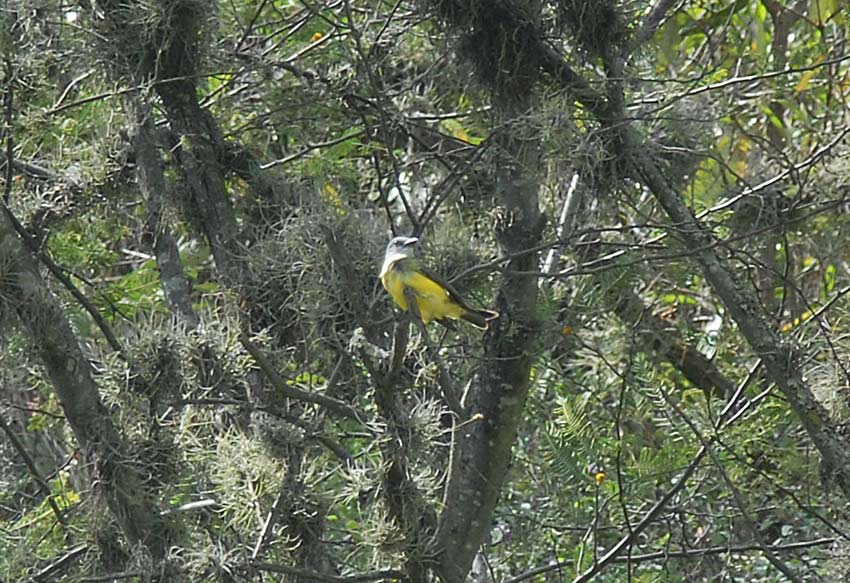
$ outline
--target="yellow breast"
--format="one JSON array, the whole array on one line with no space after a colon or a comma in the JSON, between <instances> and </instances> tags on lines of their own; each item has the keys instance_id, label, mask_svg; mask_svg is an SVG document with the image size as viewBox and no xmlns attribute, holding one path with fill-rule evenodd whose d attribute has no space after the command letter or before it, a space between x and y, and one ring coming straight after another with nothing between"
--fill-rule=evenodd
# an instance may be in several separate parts
<instances>
[{"instance_id":1,"label":"yellow breast","mask_svg":"<svg viewBox=\"0 0 850 583\"><path fill-rule=\"evenodd\" d=\"M415 295L419 312L423 322L427 324L432 320L451 319L459 319L465 310L452 300L447 291L438 283L413 268L393 264L381 274L381 282L402 310L408 310L408 304L405 290L410 289Z\"/></svg>"}]
</instances>

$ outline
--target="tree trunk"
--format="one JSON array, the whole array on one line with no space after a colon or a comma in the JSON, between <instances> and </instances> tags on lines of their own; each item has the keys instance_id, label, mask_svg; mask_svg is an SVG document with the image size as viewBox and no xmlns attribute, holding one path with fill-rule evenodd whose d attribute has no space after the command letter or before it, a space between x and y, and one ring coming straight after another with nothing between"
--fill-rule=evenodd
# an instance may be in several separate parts
<instances>
[{"instance_id":1,"label":"tree trunk","mask_svg":"<svg viewBox=\"0 0 850 583\"><path fill-rule=\"evenodd\" d=\"M0 282L0 290L5 301L17 313L48 373L66 417L86 458L93 465L93 480L105 495L109 507L129 541L144 545L155 559L161 560L166 556L169 534L165 524L160 518L154 502L145 490L142 479L127 457L127 447L115 427L93 379L91 366L82 351L58 300L47 288L38 271L38 262L21 240L7 211L0 213L0 256L3 262L4 276Z\"/></svg>"},{"instance_id":2,"label":"tree trunk","mask_svg":"<svg viewBox=\"0 0 850 583\"><path fill-rule=\"evenodd\" d=\"M530 370L535 358L534 347L538 339L536 313L538 289L539 253L528 253L539 243L542 223L538 204L539 143L535 130L523 124L534 103L532 88L536 80L536 66L523 50L509 48L516 38L523 35L509 13L502 13L486 2L468 2L461 11L438 2L453 24L479 39L490 59L477 62L480 75L491 82L494 112L493 127L501 128L494 138L498 146L495 172L501 213L496 235L506 256L511 256L500 285L497 301L500 317L492 323L484 341L484 365L470 383L464 404L471 418L458 420L453 435L450 472L445 495L445 504L435 538L437 558L436 572L444 582L460 583L465 580L480 546L489 533L494 510L506 478L529 386ZM527 16L537 13L529 2Z\"/></svg>"}]
</instances>

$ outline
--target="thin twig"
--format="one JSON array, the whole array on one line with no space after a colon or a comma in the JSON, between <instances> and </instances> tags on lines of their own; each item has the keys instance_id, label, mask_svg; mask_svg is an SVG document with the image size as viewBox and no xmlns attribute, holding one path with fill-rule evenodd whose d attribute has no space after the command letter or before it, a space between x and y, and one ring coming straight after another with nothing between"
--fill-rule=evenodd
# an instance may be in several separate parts
<instances>
[{"instance_id":1,"label":"thin twig","mask_svg":"<svg viewBox=\"0 0 850 583\"><path fill-rule=\"evenodd\" d=\"M630 562L634 563L670 559L677 559L700 558L712 555L740 553L763 550L755 544L741 545L717 546L701 548L674 550L667 550L637 555L630 557L617 557L614 562L621 563ZM556 561L521 574L501 581L500 583L519 583L533 578L539 575L574 565L572 560ZM837 539L833 538L821 538L808 541L801 541L793 543L774 545L768 545L769 549L774 552L790 551L834 544Z\"/></svg>"},{"instance_id":2,"label":"thin twig","mask_svg":"<svg viewBox=\"0 0 850 583\"><path fill-rule=\"evenodd\" d=\"M63 527L67 527L67 523L63 514L56 504L49 486L44 478L39 473L34 461L17 435L12 430L6 422L2 415L0 415L0 427L9 439L13 447L21 457L30 473L47 500L52 510L58 521Z\"/></svg>"},{"instance_id":3,"label":"thin twig","mask_svg":"<svg viewBox=\"0 0 850 583\"><path fill-rule=\"evenodd\" d=\"M238 53L241 49L242 45L245 41L253 29L255 24L269 0L261 0L251 19L245 28L242 35L233 50L233 53Z\"/></svg>"},{"instance_id":4,"label":"thin twig","mask_svg":"<svg viewBox=\"0 0 850 583\"><path fill-rule=\"evenodd\" d=\"M280 513L280 509L288 494L287 488L281 487L276 498L267 514L256 542L251 555L251 560L255 561L265 547L269 537L272 527L277 523L277 519Z\"/></svg>"},{"instance_id":5,"label":"thin twig","mask_svg":"<svg viewBox=\"0 0 850 583\"><path fill-rule=\"evenodd\" d=\"M359 59L359 64L369 84L371 92L378 104L377 111L380 122L378 129L383 135L383 141L388 147L386 152L393 169L393 182L398 191L399 198L404 206L407 217L413 227L413 232L418 232L419 224L416 214L402 189L400 182L400 175L401 171L398 159L389 145L392 143L390 129L393 125L388 115L387 101L384 89L375 77L374 69L369 62L369 52L365 49L361 32L357 27L351 5L349 0L343 0L343 8L350 36L354 42L355 51ZM364 125L368 124L364 115Z\"/></svg>"},{"instance_id":6,"label":"thin twig","mask_svg":"<svg viewBox=\"0 0 850 583\"><path fill-rule=\"evenodd\" d=\"M51 110L59 110L62 106L63 103L75 86L93 74L95 70L90 70L73 79L65 88L60 96L51 108Z\"/></svg>"},{"instance_id":7,"label":"thin twig","mask_svg":"<svg viewBox=\"0 0 850 583\"><path fill-rule=\"evenodd\" d=\"M376 571L350 575L351 576L337 576L285 565L259 562L253 562L246 566L262 571L286 574L300 578L318 581L324 583L356 583L385 580L398 580L403 579L405 575L401 571L395 570L390 570Z\"/></svg>"},{"instance_id":8,"label":"thin twig","mask_svg":"<svg viewBox=\"0 0 850 583\"><path fill-rule=\"evenodd\" d=\"M342 401L322 394L304 390L290 384L280 375L266 356L247 336L242 335L239 340L272 384L276 390L287 397L297 400L313 403L319 405L336 414L358 421L363 421L367 419L367 415Z\"/></svg>"},{"instance_id":9,"label":"thin twig","mask_svg":"<svg viewBox=\"0 0 850 583\"><path fill-rule=\"evenodd\" d=\"M337 138L326 141L313 144L309 144L304 148L288 156L260 165L261 169L265 170L276 166L283 165L303 157L316 150L333 146L339 144L348 140L358 138L366 134L365 130L359 130L352 133L349 133Z\"/></svg>"}]
</instances>

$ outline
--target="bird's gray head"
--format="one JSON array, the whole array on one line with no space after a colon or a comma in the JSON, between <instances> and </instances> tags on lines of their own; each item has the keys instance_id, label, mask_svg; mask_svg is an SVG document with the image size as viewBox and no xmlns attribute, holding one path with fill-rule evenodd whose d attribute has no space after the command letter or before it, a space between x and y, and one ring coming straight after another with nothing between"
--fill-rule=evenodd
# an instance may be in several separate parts
<instances>
[{"instance_id":1,"label":"bird's gray head","mask_svg":"<svg viewBox=\"0 0 850 583\"><path fill-rule=\"evenodd\" d=\"M419 243L419 239L415 237L397 236L390 241L386 249L385 259L390 259L391 258L398 259L404 257L412 257L415 253L415 246Z\"/></svg>"}]
</instances>

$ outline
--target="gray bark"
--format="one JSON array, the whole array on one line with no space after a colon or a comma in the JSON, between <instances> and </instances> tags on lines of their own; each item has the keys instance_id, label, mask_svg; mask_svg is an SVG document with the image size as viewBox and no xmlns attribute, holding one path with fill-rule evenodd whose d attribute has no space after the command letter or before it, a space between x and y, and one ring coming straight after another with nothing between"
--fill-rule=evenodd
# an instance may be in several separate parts
<instances>
[{"instance_id":1,"label":"gray bark","mask_svg":"<svg viewBox=\"0 0 850 583\"><path fill-rule=\"evenodd\" d=\"M492 47L484 43L489 40L502 55L527 57L516 61L526 67L513 80L525 80L527 95L533 86L531 68L543 70L587 109L601 124L614 132L613 154L636 171L681 232L680 236L755 353L762 359L771 380L780 388L821 454L828 470L835 475L846 497L850 498L850 452L802 377L796 348L778 337L765 321L755 300L755 290L742 290L716 249L714 238L707 232L667 181L647 152L638 134L624 120L622 83L623 56L611 53L603 55L609 79L604 95L596 91L549 46L516 3L489 5L488 24L513 29L515 34L493 40L485 38L477 28L480 13L486 9L479 1L442 2L434 0L433 4L452 25L471 35L482 45L478 59ZM502 313L485 342L488 364L472 382L467 400L463 403L473 418L455 432L444 510L435 537L436 571L443 581L462 582L469 571L476 552L490 525L492 513L505 477L527 389L534 334L534 307L536 303L536 277L519 274L537 271L537 254L529 254L512 260L506 269L497 306ZM501 179L503 204L511 220L501 239L508 255L534 247L537 240L534 225L538 216L536 190L529 183L523 187L516 174L513 181ZM534 168L518 149L515 158L518 167ZM518 72L507 67L492 76L497 78ZM619 545L606 556L606 561L623 550Z\"/></svg>"},{"instance_id":2,"label":"gray bark","mask_svg":"<svg viewBox=\"0 0 850 583\"><path fill-rule=\"evenodd\" d=\"M624 112L611 104L618 102L618 97L608 100L593 90L583 78L566 64L554 50L541 42L536 48L541 67L602 123L618 133L619 150L614 154L622 158L643 181L681 232L681 240L693 253L694 259L734 320L752 349L763 361L769 378L776 383L822 456L827 475L834 475L845 496L850 498L850 449L802 376L797 348L789 342L782 341L764 319L763 312L758 305L755 290L743 290L717 251L714 236L705 229L671 186L647 151L640 135L625 121ZM617 93L618 83L611 81L607 94ZM617 69L617 63L609 63L609 69Z\"/></svg>"},{"instance_id":3,"label":"gray bark","mask_svg":"<svg viewBox=\"0 0 850 583\"><path fill-rule=\"evenodd\" d=\"M196 328L199 319L192 308L189 283L183 272L183 267L176 241L163 214L163 196L166 191L166 185L161 157L156 144L154 127L150 117L150 106L134 96L128 103L128 107L133 114L136 123L133 140L136 155L138 184L146 202L146 233L151 239L166 303L171 313L190 328Z\"/></svg>"},{"instance_id":4,"label":"gray bark","mask_svg":"<svg viewBox=\"0 0 850 583\"><path fill-rule=\"evenodd\" d=\"M182 171L189 202L187 210L203 232L219 271L229 286L236 285L240 281L241 263L238 242L238 227L232 205L225 186L225 177L220 164L219 154L223 146L218 127L209 112L201 108L197 100L195 84L187 79L156 85L165 108L169 124L178 141L175 151L180 163L178 168Z\"/></svg>"},{"instance_id":5,"label":"gray bark","mask_svg":"<svg viewBox=\"0 0 850 583\"><path fill-rule=\"evenodd\" d=\"M506 477L529 386L529 379L538 333L536 317L538 253L518 253L537 246L540 236L541 218L538 206L538 186L535 179L538 157L536 138L525 138L517 120L531 107L531 93L497 96L498 110L507 129L498 139L504 158L500 160L497 175L504 222L499 226L499 238L505 254L513 256L501 281L497 302L500 318L491 322L491 330L485 338L485 364L473 380L463 405L474 420L462 420L453 433L450 474L446 488L445 505L435 538L438 576L445 582L463 582L480 546L489 533L493 513Z\"/></svg>"},{"instance_id":6,"label":"gray bark","mask_svg":"<svg viewBox=\"0 0 850 583\"><path fill-rule=\"evenodd\" d=\"M537 181L539 160L537 131L522 123L534 104L533 90L538 74L537 56L527 53L528 44L517 44L517 39L534 39L535 23L540 13L539 5L533 0L510 5L473 0L466 2L438 2L432 2L453 27L476 38L476 54L471 58L493 95L493 127L500 128L493 138L498 150L494 164L500 210L497 238L506 256L511 257L500 283L496 304L500 317L492 322L484 340L484 365L471 381L463 405L471 418L458 420L453 434L450 465L444 500L444 506L433 541L434 570L445 583L460 583L465 581L477 552L489 533L493 514L507 474L529 387L529 378L539 334L536 316L538 290L539 252L526 252L538 245L541 236L542 220L539 208ZM511 9L519 7L523 14L515 19Z\"/></svg>"}]
</instances>

